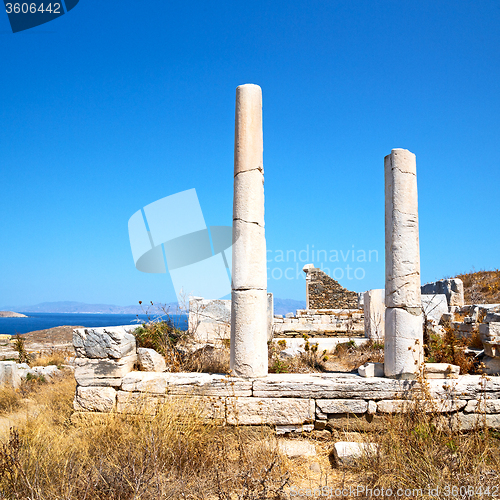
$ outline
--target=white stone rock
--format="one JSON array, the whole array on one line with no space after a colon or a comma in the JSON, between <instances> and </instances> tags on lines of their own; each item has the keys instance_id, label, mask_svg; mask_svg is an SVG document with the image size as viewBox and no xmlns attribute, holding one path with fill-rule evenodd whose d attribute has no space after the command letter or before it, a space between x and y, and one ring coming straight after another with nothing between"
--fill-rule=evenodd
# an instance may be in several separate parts
<instances>
[{"instance_id":1,"label":"white stone rock","mask_svg":"<svg viewBox=\"0 0 500 500\"><path fill-rule=\"evenodd\" d=\"M33 375L34 373L27 363L17 363L17 371L21 379L25 379L26 378L28 374Z\"/></svg>"},{"instance_id":2,"label":"white stone rock","mask_svg":"<svg viewBox=\"0 0 500 500\"><path fill-rule=\"evenodd\" d=\"M446 379L448 378L457 379L459 375L460 371L460 367L455 365L451 365L446 363L425 363L424 368L424 372L427 379Z\"/></svg>"},{"instance_id":3,"label":"white stone rock","mask_svg":"<svg viewBox=\"0 0 500 500\"><path fill-rule=\"evenodd\" d=\"M373 401L369 401L368 404L367 412L369 415L373 415L376 414L377 410L377 403Z\"/></svg>"},{"instance_id":4,"label":"white stone rock","mask_svg":"<svg viewBox=\"0 0 500 500\"><path fill-rule=\"evenodd\" d=\"M32 372L34 376L43 377L49 380L56 378L61 376L62 374L58 367L54 365L43 366L35 366L31 368Z\"/></svg>"},{"instance_id":5,"label":"white stone rock","mask_svg":"<svg viewBox=\"0 0 500 500\"><path fill-rule=\"evenodd\" d=\"M317 399L316 402L317 407L325 414L342 414L347 413L358 414L362 414L366 412L368 408L368 404L365 400L347 399L337 399L331 400L321 399Z\"/></svg>"},{"instance_id":6,"label":"white stone rock","mask_svg":"<svg viewBox=\"0 0 500 500\"><path fill-rule=\"evenodd\" d=\"M99 328L83 328L73 330L73 344L78 357L100 359L112 358L113 359L119 359L131 354L135 354L136 345L136 341L132 332L139 326L135 325L128 326L107 327Z\"/></svg>"},{"instance_id":7,"label":"white stone rock","mask_svg":"<svg viewBox=\"0 0 500 500\"><path fill-rule=\"evenodd\" d=\"M375 341L384 339L385 331L385 290L381 289L374 289L364 293L364 319L365 337L366 337Z\"/></svg>"},{"instance_id":8,"label":"white stone rock","mask_svg":"<svg viewBox=\"0 0 500 500\"><path fill-rule=\"evenodd\" d=\"M363 377L384 377L384 363L368 362L358 368L358 374Z\"/></svg>"},{"instance_id":9,"label":"white stone rock","mask_svg":"<svg viewBox=\"0 0 500 500\"><path fill-rule=\"evenodd\" d=\"M21 382L21 378L18 372L17 365L15 361L0 361L0 386L9 386L14 388L18 388Z\"/></svg>"},{"instance_id":10,"label":"white stone rock","mask_svg":"<svg viewBox=\"0 0 500 500\"><path fill-rule=\"evenodd\" d=\"M332 451L333 458L336 466L350 466L355 464L360 458L377 453L378 445L374 443L350 442L336 442Z\"/></svg>"},{"instance_id":11,"label":"white stone rock","mask_svg":"<svg viewBox=\"0 0 500 500\"><path fill-rule=\"evenodd\" d=\"M283 349L279 354L280 358L287 359L296 357L303 353L305 353L305 350L301 347L288 347L290 348Z\"/></svg>"},{"instance_id":12,"label":"white stone rock","mask_svg":"<svg viewBox=\"0 0 500 500\"><path fill-rule=\"evenodd\" d=\"M231 398L226 399L227 422L231 425L284 425L310 423L314 421L315 408L315 404L314 400L307 399L287 398L269 398L247 397Z\"/></svg>"},{"instance_id":13,"label":"white stone rock","mask_svg":"<svg viewBox=\"0 0 500 500\"><path fill-rule=\"evenodd\" d=\"M278 448L281 453L289 458L310 457L317 455L316 448L314 444L308 441L293 439L288 440L284 439L280 439L278 442Z\"/></svg>"},{"instance_id":14,"label":"white stone rock","mask_svg":"<svg viewBox=\"0 0 500 500\"><path fill-rule=\"evenodd\" d=\"M74 407L75 411L105 412L109 412L113 411L116 401L116 397L117 391L111 387L84 387L78 386L76 392L74 402Z\"/></svg>"},{"instance_id":15,"label":"white stone rock","mask_svg":"<svg viewBox=\"0 0 500 500\"><path fill-rule=\"evenodd\" d=\"M190 300L189 307L189 332L191 332L196 340L204 342L211 342L230 337L231 309L231 300L217 300L205 299L197 297Z\"/></svg>"},{"instance_id":16,"label":"white stone rock","mask_svg":"<svg viewBox=\"0 0 500 500\"><path fill-rule=\"evenodd\" d=\"M439 322L444 314L448 314L448 304L447 300L446 295L442 294L431 295L427 295L421 294L422 303L422 307L424 315L429 319L433 319Z\"/></svg>"},{"instance_id":17,"label":"white stone rock","mask_svg":"<svg viewBox=\"0 0 500 500\"><path fill-rule=\"evenodd\" d=\"M486 356L482 359L482 363L483 363L485 367L483 370L486 374L491 375L500 375L500 358L496 357L492 357Z\"/></svg>"},{"instance_id":18,"label":"white stone rock","mask_svg":"<svg viewBox=\"0 0 500 500\"><path fill-rule=\"evenodd\" d=\"M464 410L465 413L479 413L496 414L500 414L500 400L486 400L482 399L480 400L469 400Z\"/></svg>"},{"instance_id":19,"label":"white stone rock","mask_svg":"<svg viewBox=\"0 0 500 500\"><path fill-rule=\"evenodd\" d=\"M153 349L149 348L138 348L137 350L138 362L142 370L146 371L155 372L163 372L167 369L165 360L163 356Z\"/></svg>"},{"instance_id":20,"label":"white stone rock","mask_svg":"<svg viewBox=\"0 0 500 500\"><path fill-rule=\"evenodd\" d=\"M267 324L267 290L248 290L244 291L232 290L232 319L230 363L233 374L237 376L252 377L266 376L268 371Z\"/></svg>"},{"instance_id":21,"label":"white stone rock","mask_svg":"<svg viewBox=\"0 0 500 500\"><path fill-rule=\"evenodd\" d=\"M75 361L75 378L78 384L84 386L113 386L120 387L123 377L132 371L137 360L137 356L135 353L119 359L97 359L77 358Z\"/></svg>"},{"instance_id":22,"label":"white stone rock","mask_svg":"<svg viewBox=\"0 0 500 500\"><path fill-rule=\"evenodd\" d=\"M420 366L423 362L423 314L415 315L401 308L386 308L386 332L384 344L384 371L386 377L397 378L410 378L418 373Z\"/></svg>"}]
</instances>

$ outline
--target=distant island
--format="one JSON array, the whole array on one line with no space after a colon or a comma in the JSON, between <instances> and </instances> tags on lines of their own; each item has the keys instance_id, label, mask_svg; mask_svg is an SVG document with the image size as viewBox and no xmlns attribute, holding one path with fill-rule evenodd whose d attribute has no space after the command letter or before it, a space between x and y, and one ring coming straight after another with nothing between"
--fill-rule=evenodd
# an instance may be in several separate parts
<instances>
[{"instance_id":1,"label":"distant island","mask_svg":"<svg viewBox=\"0 0 500 500\"><path fill-rule=\"evenodd\" d=\"M176 302L164 304L156 303L152 307L149 302L144 302L140 305L121 306L106 304L89 304L72 301L62 301L58 302L45 302L34 305L14 306L12 305L0 307L6 310L18 310L28 313L91 314L129 314L136 315L151 314L151 315L164 313L162 307L170 314L179 314L186 313L188 311L180 309ZM289 312L295 312L296 309L304 309L306 305L305 301L299 301L291 299L284 299L274 298L274 314L285 314ZM24 317L24 315L17 315L17 313L4 312L0 313L0 317ZM12 316L3 316L8 313Z\"/></svg>"},{"instance_id":2,"label":"distant island","mask_svg":"<svg viewBox=\"0 0 500 500\"><path fill-rule=\"evenodd\" d=\"M29 316L11 311L0 311L0 319L1 317L6 318L24 318Z\"/></svg>"}]
</instances>

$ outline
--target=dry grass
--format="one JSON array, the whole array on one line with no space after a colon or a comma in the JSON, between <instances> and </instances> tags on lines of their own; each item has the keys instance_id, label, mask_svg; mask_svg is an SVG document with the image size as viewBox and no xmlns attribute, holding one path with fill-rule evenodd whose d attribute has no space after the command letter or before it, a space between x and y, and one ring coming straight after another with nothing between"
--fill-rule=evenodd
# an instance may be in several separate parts
<instances>
[{"instance_id":1,"label":"dry grass","mask_svg":"<svg viewBox=\"0 0 500 500\"><path fill-rule=\"evenodd\" d=\"M40 353L35 357L33 357L30 364L33 366L45 366L54 365L58 367L59 369L64 365L68 363L68 358L74 357L74 353L66 350L52 349L45 352Z\"/></svg>"},{"instance_id":2,"label":"dry grass","mask_svg":"<svg viewBox=\"0 0 500 500\"><path fill-rule=\"evenodd\" d=\"M406 403L406 412L385 417L383 431L369 440L378 443L378 453L360 460L358 470L363 476L362 482L369 488L399 489L419 491L414 495L424 499L453 497L468 498L489 498L498 488L500 477L500 447L497 433L481 428L481 417L476 428L469 432L459 432L457 419L452 415L428 411L428 407L433 405L425 386L425 381L420 380L425 389L409 394ZM450 395L451 400L459 395Z\"/></svg>"},{"instance_id":3,"label":"dry grass","mask_svg":"<svg viewBox=\"0 0 500 500\"><path fill-rule=\"evenodd\" d=\"M370 341L361 345L357 346L354 341L348 341L348 342L337 344L334 352L329 358L329 362L346 371L350 371L355 370L367 362L384 362L384 347L382 343L374 342Z\"/></svg>"},{"instance_id":4,"label":"dry grass","mask_svg":"<svg viewBox=\"0 0 500 500\"><path fill-rule=\"evenodd\" d=\"M201 412L180 403L166 404L154 419L140 417L125 419L113 414L99 425L73 426L70 420L75 381L70 376L60 383L47 385L37 395L38 410L5 440L0 450L0 498L61 499L116 499L245 498L249 499L284 498L282 492L288 477L281 458L277 452L274 440L266 430L227 429L205 420Z\"/></svg>"},{"instance_id":5,"label":"dry grass","mask_svg":"<svg viewBox=\"0 0 500 500\"><path fill-rule=\"evenodd\" d=\"M474 271L467 273L457 275L456 277L462 279L464 286L465 304L489 304L500 303L500 269L490 271Z\"/></svg>"}]
</instances>

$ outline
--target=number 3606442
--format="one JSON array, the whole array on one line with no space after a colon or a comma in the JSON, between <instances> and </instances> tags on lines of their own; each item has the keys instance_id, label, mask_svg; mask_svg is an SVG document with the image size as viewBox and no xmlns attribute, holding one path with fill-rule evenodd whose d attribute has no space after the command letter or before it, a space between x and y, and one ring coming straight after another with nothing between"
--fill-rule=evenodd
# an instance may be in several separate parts
<instances>
[{"instance_id":1,"label":"number 3606442","mask_svg":"<svg viewBox=\"0 0 500 500\"><path fill-rule=\"evenodd\" d=\"M16 14L20 13L27 14L31 13L33 14L38 12L42 13L47 12L54 14L60 14L61 4L59 3L52 3L46 4L45 8L43 3L39 5L32 3L31 4L27 3L6 3L6 10L7 14L15 13Z\"/></svg>"}]
</instances>

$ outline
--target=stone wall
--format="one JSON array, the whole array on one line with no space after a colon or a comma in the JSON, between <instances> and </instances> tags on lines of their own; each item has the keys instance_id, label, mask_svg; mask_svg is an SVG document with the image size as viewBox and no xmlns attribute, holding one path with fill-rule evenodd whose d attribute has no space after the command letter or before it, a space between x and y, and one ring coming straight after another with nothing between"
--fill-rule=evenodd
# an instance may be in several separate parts
<instances>
[{"instance_id":1,"label":"stone wall","mask_svg":"<svg viewBox=\"0 0 500 500\"><path fill-rule=\"evenodd\" d=\"M464 289L462 280L458 278L453 278L451 279L445 279L425 284L421 286L421 294L433 295L442 294L446 295L448 306L464 306Z\"/></svg>"},{"instance_id":2,"label":"stone wall","mask_svg":"<svg viewBox=\"0 0 500 500\"><path fill-rule=\"evenodd\" d=\"M290 313L283 317L277 314L274 318L274 336L300 337L304 334L310 335L316 337L328 337L349 336L360 337L364 336L364 320L363 311L358 309L347 310L343 309L319 309L317 310L297 310L295 315Z\"/></svg>"},{"instance_id":3,"label":"stone wall","mask_svg":"<svg viewBox=\"0 0 500 500\"><path fill-rule=\"evenodd\" d=\"M358 309L358 293L347 290L343 287L335 280L318 268L314 268L312 264L308 264L303 269L306 274L306 291L307 309Z\"/></svg>"},{"instance_id":4,"label":"stone wall","mask_svg":"<svg viewBox=\"0 0 500 500\"><path fill-rule=\"evenodd\" d=\"M407 410L405 399L421 387L417 381L403 381L384 378L366 378L350 373L288 374L272 374L258 378L233 377L220 374L134 371L134 365L138 359L135 341L132 331L136 326L74 330L74 345L77 354L75 376L77 383L72 420L76 424L92 418L99 420L111 414L151 416L156 414L164 403L190 404L202 411L206 418L215 419L230 425L274 425L277 431L286 426L302 430L325 429L376 429L383 415ZM462 429L470 429L484 421L489 427L500 428L500 377L486 377L467 375L452 379L428 379L428 395L423 402L435 412L450 415ZM421 397L417 391L412 396Z\"/></svg>"}]
</instances>

